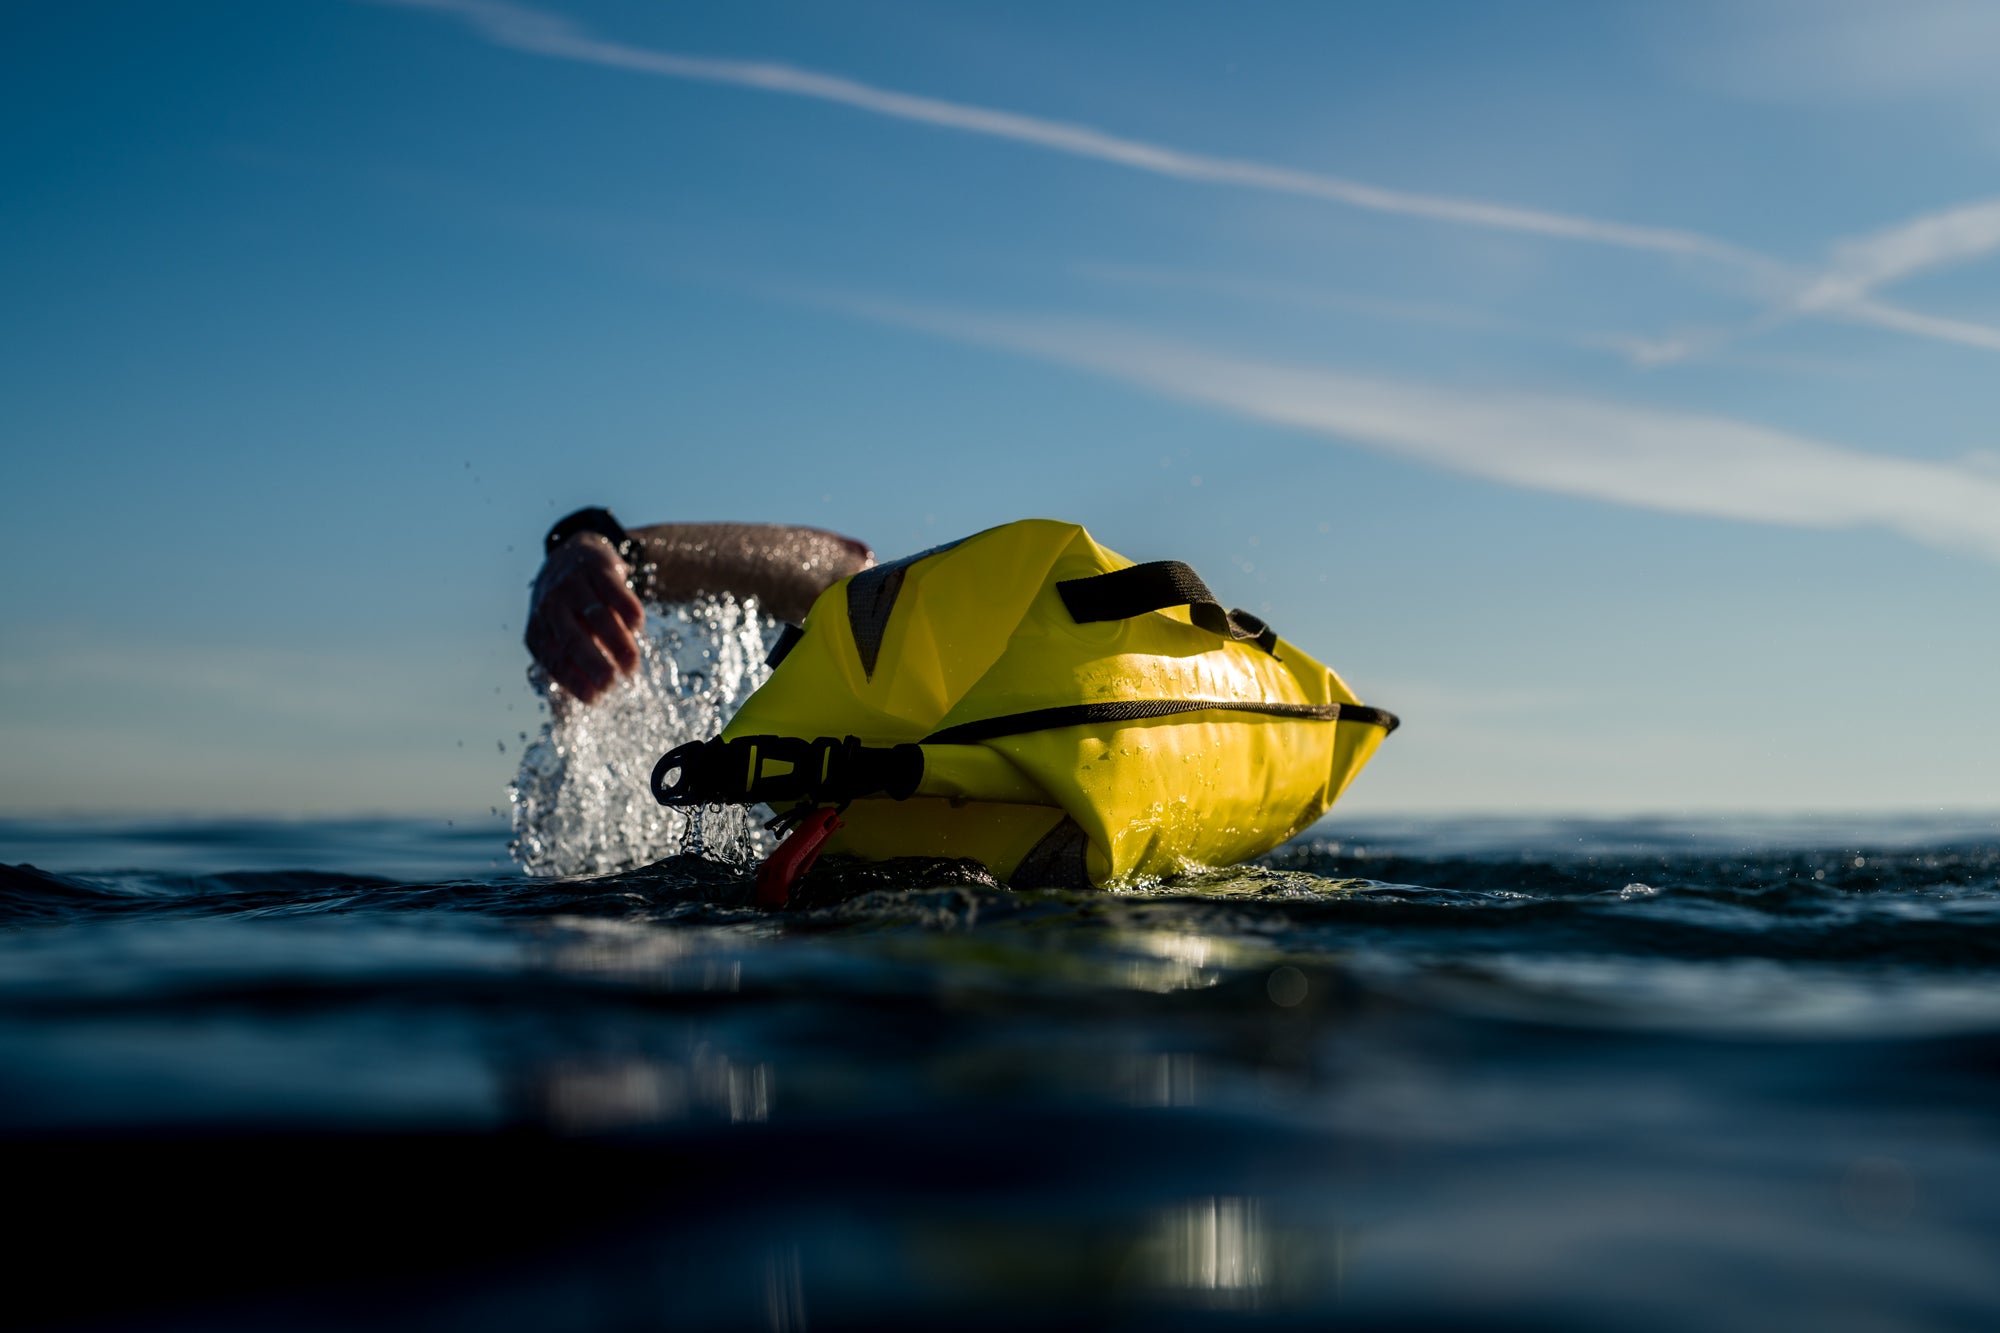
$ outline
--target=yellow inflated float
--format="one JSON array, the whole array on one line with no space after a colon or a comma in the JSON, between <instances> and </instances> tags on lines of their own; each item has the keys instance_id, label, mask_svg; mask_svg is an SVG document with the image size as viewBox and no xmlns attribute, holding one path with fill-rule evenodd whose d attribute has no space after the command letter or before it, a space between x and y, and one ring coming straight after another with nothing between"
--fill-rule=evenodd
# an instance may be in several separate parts
<instances>
[{"instance_id":1,"label":"yellow inflated float","mask_svg":"<svg viewBox=\"0 0 2000 1333\"><path fill-rule=\"evenodd\" d=\"M877 860L907 856L972 858L1015 887L1089 886L1240 861L1271 849L1321 817L1398 722L1392 714L1362 705L1336 674L1245 612L1225 610L1188 566L1169 561L1133 565L1072 523L1026 519L857 574L830 587L773 651L774 671L715 740L681 746L661 759L653 774L653 794L666 805L768 802L794 830L759 877L759 901L782 902L790 883L820 851Z\"/></svg>"}]
</instances>

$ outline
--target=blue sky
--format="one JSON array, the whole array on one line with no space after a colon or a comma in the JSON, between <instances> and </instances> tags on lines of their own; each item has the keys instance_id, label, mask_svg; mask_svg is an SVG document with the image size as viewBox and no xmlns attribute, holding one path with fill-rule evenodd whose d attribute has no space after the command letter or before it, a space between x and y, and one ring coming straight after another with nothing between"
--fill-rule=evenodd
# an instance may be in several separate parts
<instances>
[{"instance_id":1,"label":"blue sky","mask_svg":"<svg viewBox=\"0 0 2000 1333\"><path fill-rule=\"evenodd\" d=\"M548 8L459 0L116 4L73 0L0 10L0 432L9 483L0 491L0 812L477 812L497 803L536 714L518 638L541 530L569 507L604 502L628 521L747 518L813 523L860 535L886 557L1028 514L1075 518L1133 558L1182 557L1407 720L1343 807L1365 810L1888 810L2000 807L1993 697L2000 530L2000 10L1966 0L1602 4L569 4Z\"/></svg>"}]
</instances>

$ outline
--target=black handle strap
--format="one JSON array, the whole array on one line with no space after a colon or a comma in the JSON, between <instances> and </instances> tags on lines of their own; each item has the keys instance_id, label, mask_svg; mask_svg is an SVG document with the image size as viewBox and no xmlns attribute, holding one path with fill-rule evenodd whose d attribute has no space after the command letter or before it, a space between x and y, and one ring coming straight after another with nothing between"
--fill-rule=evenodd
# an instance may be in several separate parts
<instances>
[{"instance_id":1,"label":"black handle strap","mask_svg":"<svg viewBox=\"0 0 2000 1333\"><path fill-rule=\"evenodd\" d=\"M1179 561L1155 561L1089 577L1058 582L1057 592L1078 624L1122 619L1185 604L1195 625L1232 640L1251 642L1266 652L1274 652L1277 635L1262 619L1242 610L1226 610L1192 568Z\"/></svg>"},{"instance_id":2,"label":"black handle strap","mask_svg":"<svg viewBox=\"0 0 2000 1333\"><path fill-rule=\"evenodd\" d=\"M855 736L810 739L771 735L755 735L732 739L689 742L663 755L652 772L651 787L656 800L667 806L801 802L844 804L858 798L882 794L901 801L912 795L922 778L924 763L921 746L906 743L887 747L866 747Z\"/></svg>"}]
</instances>

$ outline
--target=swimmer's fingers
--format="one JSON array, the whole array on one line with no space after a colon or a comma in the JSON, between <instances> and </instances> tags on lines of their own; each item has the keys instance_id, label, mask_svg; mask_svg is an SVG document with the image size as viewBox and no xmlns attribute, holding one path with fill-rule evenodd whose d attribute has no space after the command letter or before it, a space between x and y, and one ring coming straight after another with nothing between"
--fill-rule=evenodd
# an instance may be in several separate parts
<instances>
[{"instance_id":1,"label":"swimmer's fingers","mask_svg":"<svg viewBox=\"0 0 2000 1333\"><path fill-rule=\"evenodd\" d=\"M627 585L623 579L624 567L621 561L613 570L597 565L588 566L587 571L598 599L629 633L635 634L643 628L645 616L643 604Z\"/></svg>"},{"instance_id":2,"label":"swimmer's fingers","mask_svg":"<svg viewBox=\"0 0 2000 1333\"><path fill-rule=\"evenodd\" d=\"M638 648L631 630L602 602L592 601L583 606L577 614L580 622L593 637L598 647L623 674L634 671L640 662Z\"/></svg>"},{"instance_id":3,"label":"swimmer's fingers","mask_svg":"<svg viewBox=\"0 0 2000 1333\"><path fill-rule=\"evenodd\" d=\"M635 670L640 659L635 635L645 620L643 606L624 583L625 566L607 540L595 534L581 534L550 555L532 593L526 645L555 683L587 703L602 693L620 673Z\"/></svg>"},{"instance_id":4,"label":"swimmer's fingers","mask_svg":"<svg viewBox=\"0 0 2000 1333\"><path fill-rule=\"evenodd\" d=\"M618 671L592 632L578 616L566 606L553 606L547 609L551 626L552 652L543 662L553 680L586 703L592 702L613 683Z\"/></svg>"},{"instance_id":5,"label":"swimmer's fingers","mask_svg":"<svg viewBox=\"0 0 2000 1333\"><path fill-rule=\"evenodd\" d=\"M533 608L525 638L530 654L541 664L556 685L587 703L596 698L613 680L617 672L591 630L565 602L558 588L552 588Z\"/></svg>"},{"instance_id":6,"label":"swimmer's fingers","mask_svg":"<svg viewBox=\"0 0 2000 1333\"><path fill-rule=\"evenodd\" d=\"M538 606L531 617L524 639L531 656L546 672L550 681L564 692L581 697L587 693L587 683L571 666L569 660L569 646L556 627L556 623L545 607Z\"/></svg>"},{"instance_id":7,"label":"swimmer's fingers","mask_svg":"<svg viewBox=\"0 0 2000 1333\"><path fill-rule=\"evenodd\" d=\"M567 610L620 673L630 673L639 666L639 650L633 633L643 621L643 608L622 581L623 564L611 555L607 544L603 553L593 552L567 572L552 591L551 605ZM593 557L599 554L610 557L611 565Z\"/></svg>"}]
</instances>

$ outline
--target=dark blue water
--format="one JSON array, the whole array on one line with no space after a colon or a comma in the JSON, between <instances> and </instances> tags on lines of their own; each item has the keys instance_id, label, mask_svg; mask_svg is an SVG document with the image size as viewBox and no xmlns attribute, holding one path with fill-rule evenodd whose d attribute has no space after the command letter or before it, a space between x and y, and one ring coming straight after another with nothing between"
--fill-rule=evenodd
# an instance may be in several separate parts
<instances>
[{"instance_id":1,"label":"dark blue water","mask_svg":"<svg viewBox=\"0 0 2000 1333\"><path fill-rule=\"evenodd\" d=\"M2000 819L1342 823L1260 865L1125 894L1007 893L967 866L830 869L789 914L749 910L742 871L686 858L596 880L529 881L506 871L504 829L414 823L0 824L0 873L0 1120L8 1163L10 1317L49 1325L250 1329L1018 1327L1039 1322L1145 1327L1992 1329L2000 1317Z\"/></svg>"}]
</instances>

